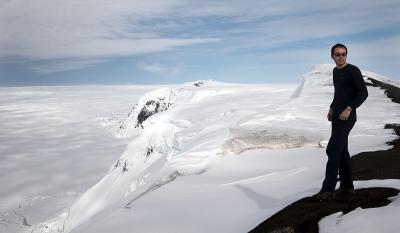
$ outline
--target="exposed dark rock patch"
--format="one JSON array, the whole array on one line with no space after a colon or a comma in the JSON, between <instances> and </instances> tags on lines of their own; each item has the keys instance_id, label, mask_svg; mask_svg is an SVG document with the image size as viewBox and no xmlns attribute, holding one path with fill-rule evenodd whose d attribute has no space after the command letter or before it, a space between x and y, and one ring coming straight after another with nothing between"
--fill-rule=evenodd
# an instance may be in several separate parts
<instances>
[{"instance_id":1,"label":"exposed dark rock patch","mask_svg":"<svg viewBox=\"0 0 400 233\"><path fill-rule=\"evenodd\" d=\"M198 81L196 81L193 85L197 87L199 87L203 85L204 84L202 80Z\"/></svg>"},{"instance_id":2,"label":"exposed dark rock patch","mask_svg":"<svg viewBox=\"0 0 400 233\"><path fill-rule=\"evenodd\" d=\"M386 124L384 129L393 129L398 138L390 142L387 142L388 145L392 145L394 147L391 149L372 152L363 152L353 156L352 158L353 174L353 179L356 180L383 179L400 179L400 124ZM371 81L373 87L378 87L385 90L385 94L394 102L400 104L400 88L393 85L382 82L369 77L366 78Z\"/></svg>"},{"instance_id":3,"label":"exposed dark rock patch","mask_svg":"<svg viewBox=\"0 0 400 233\"><path fill-rule=\"evenodd\" d=\"M400 179L400 137L386 144L393 145L393 149L370 152L363 152L351 157L352 163L353 179L356 180L384 179ZM394 129L394 130L399 137L400 135L400 125L396 124L388 124L384 127Z\"/></svg>"},{"instance_id":4,"label":"exposed dark rock patch","mask_svg":"<svg viewBox=\"0 0 400 233\"><path fill-rule=\"evenodd\" d=\"M155 150L155 145L150 145L146 147L145 150L145 161L147 161L147 160L150 156Z\"/></svg>"},{"instance_id":5,"label":"exposed dark rock patch","mask_svg":"<svg viewBox=\"0 0 400 233\"><path fill-rule=\"evenodd\" d=\"M146 101L146 103L139 113L137 117L137 126L141 126L143 129L142 123L149 117L159 112L167 110L172 104L173 103L167 103L165 102L165 98L158 98L158 100L150 100Z\"/></svg>"},{"instance_id":6,"label":"exposed dark rock patch","mask_svg":"<svg viewBox=\"0 0 400 233\"><path fill-rule=\"evenodd\" d=\"M383 188L377 187L375 188L356 189L356 194L352 195L337 197L334 200L326 202L318 203L313 202L310 197L304 198L290 205L268 219L249 232L254 233L258 232L273 233L284 232L301 233L318 233L318 223L322 216L326 216L341 211L345 214L359 207L364 208L372 208L385 206L391 202L387 198L397 195L400 191L393 188Z\"/></svg>"},{"instance_id":7,"label":"exposed dark rock patch","mask_svg":"<svg viewBox=\"0 0 400 233\"><path fill-rule=\"evenodd\" d=\"M363 152L353 156L352 158L353 176L353 180L385 179L400 179L400 124L386 124L384 129L393 129L398 138L390 142L387 142L388 145L392 145L394 147L391 149L372 152ZM385 90L385 94L394 102L400 104L400 88L386 83L384 83L369 77L366 78L371 81L373 87L378 87Z\"/></svg>"},{"instance_id":8,"label":"exposed dark rock patch","mask_svg":"<svg viewBox=\"0 0 400 233\"><path fill-rule=\"evenodd\" d=\"M372 86L376 87L380 87L380 88L385 90L385 92L384 92L393 102L400 103L400 93L399 88L393 85L379 81L369 77L366 78L372 82Z\"/></svg>"},{"instance_id":9,"label":"exposed dark rock patch","mask_svg":"<svg viewBox=\"0 0 400 233\"><path fill-rule=\"evenodd\" d=\"M169 109L173 104L172 102L168 102L165 97L156 97L155 99L151 99L147 100L145 104L139 110L139 106L137 103L128 115L128 119L123 122L123 121L118 122L120 123L119 129L124 130L127 126L127 121L132 120L137 123L135 123L134 127L136 128L141 127L143 130L143 122L151 116L157 113L165 111Z\"/></svg>"},{"instance_id":10,"label":"exposed dark rock patch","mask_svg":"<svg viewBox=\"0 0 400 233\"><path fill-rule=\"evenodd\" d=\"M125 172L129 170L129 168L133 165L131 164L126 160L125 159L122 163L121 159L118 159L116 163L113 166L113 168L117 168L122 167L120 168L122 172Z\"/></svg>"},{"instance_id":11,"label":"exposed dark rock patch","mask_svg":"<svg viewBox=\"0 0 400 233\"><path fill-rule=\"evenodd\" d=\"M128 167L127 161L124 161L124 165L122 171L125 172L129 170Z\"/></svg>"}]
</instances>

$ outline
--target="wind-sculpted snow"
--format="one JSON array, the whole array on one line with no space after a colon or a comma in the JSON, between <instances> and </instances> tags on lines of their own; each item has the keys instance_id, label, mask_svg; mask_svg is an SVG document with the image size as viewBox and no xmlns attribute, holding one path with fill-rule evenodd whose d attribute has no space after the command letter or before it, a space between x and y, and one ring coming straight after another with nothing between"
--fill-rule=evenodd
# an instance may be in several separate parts
<instances>
[{"instance_id":1,"label":"wind-sculpted snow","mask_svg":"<svg viewBox=\"0 0 400 233\"><path fill-rule=\"evenodd\" d=\"M320 148L325 146L330 133L330 122L327 121L326 116L333 93L332 78L332 65L318 65L309 73L303 76L303 82L300 86L290 85L253 85L220 83L206 80L158 89L147 93L141 98L124 121L121 121L117 128L117 136L133 138L120 157L110 167L108 173L99 182L80 197L71 207L62 227L66 232L79 232L80 226L101 217L110 215L118 209L127 207L134 210L136 201L146 195L184 175L201 175L210 168L213 160L224 155L239 156L244 151L264 148L272 150L306 147ZM368 144L371 148L382 147L389 133L378 124L376 118L399 120L395 112L382 114L378 111L373 118L367 109L360 108L358 113L364 122L354 128L352 137L362 137L364 145L356 145L355 150L365 150ZM379 97L382 91L378 90L370 90L371 103L384 108L392 108L390 101Z\"/></svg>"},{"instance_id":2,"label":"wind-sculpted snow","mask_svg":"<svg viewBox=\"0 0 400 233\"><path fill-rule=\"evenodd\" d=\"M185 99L186 95L190 95L190 92L186 91L182 88L162 88L148 93L140 99L138 103L133 108L129 113L127 118L119 123L115 128L117 136L122 137L126 137L137 136L141 131L144 127L143 124L148 118L157 113L162 112L167 110L174 104L178 101Z\"/></svg>"},{"instance_id":3,"label":"wind-sculpted snow","mask_svg":"<svg viewBox=\"0 0 400 233\"><path fill-rule=\"evenodd\" d=\"M363 76L370 82L368 79L373 79L381 82L384 83L395 86L396 87L400 88L400 82L399 80L395 80L389 79L389 78L382 75L378 74L368 71L362 71Z\"/></svg>"},{"instance_id":4,"label":"wind-sculpted snow","mask_svg":"<svg viewBox=\"0 0 400 233\"><path fill-rule=\"evenodd\" d=\"M249 87L256 96L249 95L248 90L241 85L235 85L216 83L203 85L190 85L186 84L176 87L158 89L148 93L140 99L138 104L131 112L123 125L124 136L139 128L135 136L119 159L110 167L109 172L104 178L82 196L71 208L65 224L65 229L70 230L99 212L117 203L131 207L135 200L152 190L175 179L179 175L201 174L207 169L211 160L222 153L241 153L233 147L238 145L226 146L237 136L229 129L239 123L244 125L253 119L252 115L264 107L266 111L265 118L256 124L261 125L268 121L273 122L290 120L292 116L286 112L284 117L266 113L272 110L269 105L263 106L246 106L246 102L250 100L265 104L269 94L264 87ZM304 136L299 130L298 135L286 128L286 133L276 127L272 127L260 132L249 130L249 136L243 134L240 139L247 144L241 145L240 150L245 150L257 148L300 147L307 143L317 145L319 139ZM279 105L286 104L289 100L289 95L294 89L270 90L278 93L283 91L288 94L279 101ZM239 126L238 132L249 127Z\"/></svg>"},{"instance_id":5,"label":"wind-sculpted snow","mask_svg":"<svg viewBox=\"0 0 400 233\"><path fill-rule=\"evenodd\" d=\"M116 136L122 138L138 136L144 128L144 122L150 117L155 114L168 110L172 105L182 103L189 102L187 101L196 102L204 97L211 96L219 93L204 91L199 91L193 92L195 86L199 88L215 85L219 83L213 80L200 80L192 82L188 82L176 87L169 87L157 89L148 93L139 99L138 103L136 104L128 114L127 119L120 120L113 115L102 120L104 126L112 125L112 127Z\"/></svg>"},{"instance_id":6,"label":"wind-sculpted snow","mask_svg":"<svg viewBox=\"0 0 400 233\"><path fill-rule=\"evenodd\" d=\"M207 136L207 122L198 121L196 125L189 119L201 115L200 119L205 119L209 115L206 110L201 114L196 112L198 108L203 109L202 102L212 97L234 93L237 86L232 86L233 90L227 90L206 82L196 82L192 85L184 84L178 87L162 88L152 91L143 96L122 125L120 135L131 136L133 131L136 135L119 159L110 167L109 172L104 178L82 196L71 208L66 222L65 229L71 229L81 222L89 218L108 206L124 199L127 205L137 198L170 180L178 175L199 174L205 170L210 159L224 139L222 134L215 134L215 141L207 137L203 143L189 145L192 138L202 139L196 135ZM203 90L204 86L208 89Z\"/></svg>"},{"instance_id":7,"label":"wind-sculpted snow","mask_svg":"<svg viewBox=\"0 0 400 233\"><path fill-rule=\"evenodd\" d=\"M310 130L302 130L290 129L282 127L272 128L273 127L262 130L260 128L256 129L250 129L240 128L231 130L232 137L223 144L221 150L220 154L238 154L246 150L253 149L261 148L278 149L284 149L300 147L307 145L319 147L320 145L318 142L323 139L318 133Z\"/></svg>"},{"instance_id":8,"label":"wind-sculpted snow","mask_svg":"<svg viewBox=\"0 0 400 233\"><path fill-rule=\"evenodd\" d=\"M302 76L303 78L302 82L296 90L292 93L292 98L296 98L301 96L304 91L304 94L309 94L313 93L313 89L315 91L321 91L321 89L320 88L325 86L329 88L329 91L332 91L333 87L332 80L331 75L332 77L332 70L335 66L332 64L321 64L317 65L314 65L309 73L306 74Z\"/></svg>"}]
</instances>

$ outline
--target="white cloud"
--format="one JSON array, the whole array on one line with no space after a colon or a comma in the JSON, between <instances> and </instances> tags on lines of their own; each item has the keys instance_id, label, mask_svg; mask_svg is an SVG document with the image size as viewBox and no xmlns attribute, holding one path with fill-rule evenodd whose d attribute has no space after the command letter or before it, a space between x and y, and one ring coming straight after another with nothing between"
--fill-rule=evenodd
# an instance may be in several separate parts
<instances>
[{"instance_id":1,"label":"white cloud","mask_svg":"<svg viewBox=\"0 0 400 233\"><path fill-rule=\"evenodd\" d=\"M184 38L162 36L157 32L142 26L140 20L163 15L172 7L179 5L179 1L172 0L164 1L131 1L123 0L115 1L101 0L71 1L39 0L32 1L26 0L0 1L0 58L17 57L35 60L50 60L48 69L43 65L30 67L33 71L46 72L67 70L68 66L72 69L83 68L87 65L91 65L115 57L129 56L170 50L182 46L188 46L201 43L207 43L219 41L215 38L198 38L194 37ZM56 65L58 59L62 59L60 63Z\"/></svg>"},{"instance_id":2,"label":"white cloud","mask_svg":"<svg viewBox=\"0 0 400 233\"><path fill-rule=\"evenodd\" d=\"M345 43L349 51L348 61L366 62L370 62L372 61L376 63L382 62L383 63L395 60L400 55L400 35L391 37L369 41L353 43ZM326 46L319 46L295 48L283 51L277 51L255 55L259 60L266 61L269 63L297 63L302 62L311 64L328 63L333 63L330 57L330 48L338 41L328 40L327 39Z\"/></svg>"},{"instance_id":3,"label":"white cloud","mask_svg":"<svg viewBox=\"0 0 400 233\"><path fill-rule=\"evenodd\" d=\"M358 59L364 59L377 62L380 61L387 62L391 60L398 62L400 51L400 35L389 37L373 41L357 43L351 47L352 51L349 51L349 56L353 56Z\"/></svg>"},{"instance_id":4,"label":"white cloud","mask_svg":"<svg viewBox=\"0 0 400 233\"><path fill-rule=\"evenodd\" d=\"M50 61L43 64L37 64L31 65L28 69L32 70L33 72L43 74L60 72L64 71L77 70L84 68L85 68L107 61L104 59L95 59L81 60L67 59L65 60L60 60Z\"/></svg>"},{"instance_id":5,"label":"white cloud","mask_svg":"<svg viewBox=\"0 0 400 233\"><path fill-rule=\"evenodd\" d=\"M386 28L393 28L400 23L400 4L396 1L327 1L262 1L250 0L245 2L236 0L222 1L158 0L147 1L139 0L87 0L83 1L39 0L15 0L11 1L0 1L0 58L20 57L35 60L54 60L49 63L49 68L45 71L45 64L30 68L38 72L62 71L70 69L78 69L117 57L147 54L171 50L184 46L223 41L205 49L220 55L226 52L265 48L272 48L312 39L333 37ZM57 66L57 60L62 61Z\"/></svg>"},{"instance_id":6,"label":"white cloud","mask_svg":"<svg viewBox=\"0 0 400 233\"><path fill-rule=\"evenodd\" d=\"M204 32L210 31L209 36L224 38L224 46L217 49L222 52L240 51L253 49L282 47L284 50L286 44L301 42L309 40L337 37L345 37L350 35L369 31L396 28L400 21L400 4L396 1L392 0L376 1L325 1L296 1L284 0L282 1L230 1L228 5L226 1L194 3L194 7L185 11L184 15L188 17L191 15L223 17L227 17L232 23L238 23L237 25L218 30L205 28Z\"/></svg>"},{"instance_id":7,"label":"white cloud","mask_svg":"<svg viewBox=\"0 0 400 233\"><path fill-rule=\"evenodd\" d=\"M181 63L174 66L166 66L159 63L139 62L138 61L137 66L138 68L142 70L150 72L155 73L162 75L175 75L181 73L183 69L183 64L181 64Z\"/></svg>"},{"instance_id":8,"label":"white cloud","mask_svg":"<svg viewBox=\"0 0 400 233\"><path fill-rule=\"evenodd\" d=\"M219 41L216 39L170 39L166 38L142 39L112 39L94 38L89 41L80 41L79 43L65 44L54 44L41 47L43 48L35 47L25 47L21 49L16 49L12 51L6 51L2 54L13 56L18 56L33 59L49 59L72 58L76 57L79 58L108 58L151 53L170 50L180 46L187 46L195 44L213 42Z\"/></svg>"}]
</instances>

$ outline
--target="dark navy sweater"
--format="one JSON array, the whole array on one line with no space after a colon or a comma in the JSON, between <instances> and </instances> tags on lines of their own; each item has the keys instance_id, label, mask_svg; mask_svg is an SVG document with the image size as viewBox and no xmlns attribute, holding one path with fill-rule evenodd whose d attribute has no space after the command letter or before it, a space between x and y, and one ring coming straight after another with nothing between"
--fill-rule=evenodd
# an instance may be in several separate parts
<instances>
[{"instance_id":1,"label":"dark navy sweater","mask_svg":"<svg viewBox=\"0 0 400 233\"><path fill-rule=\"evenodd\" d=\"M333 70L334 98L329 108L332 108L333 118L339 119L339 115L345 110L347 106L351 106L352 110L347 120L357 121L356 109L365 101L368 96L367 88L359 68L351 64L347 64L339 70L336 66Z\"/></svg>"}]
</instances>

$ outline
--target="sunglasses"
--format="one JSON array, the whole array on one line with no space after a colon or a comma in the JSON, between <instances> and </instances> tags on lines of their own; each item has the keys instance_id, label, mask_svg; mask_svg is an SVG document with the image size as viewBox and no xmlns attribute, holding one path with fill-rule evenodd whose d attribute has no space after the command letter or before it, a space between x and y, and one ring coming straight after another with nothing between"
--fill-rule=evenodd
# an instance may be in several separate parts
<instances>
[{"instance_id":1,"label":"sunglasses","mask_svg":"<svg viewBox=\"0 0 400 233\"><path fill-rule=\"evenodd\" d=\"M340 56L344 57L348 54L346 53L335 53L334 56L336 57L340 57Z\"/></svg>"}]
</instances>

